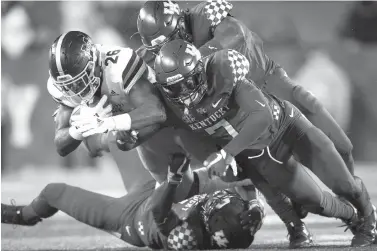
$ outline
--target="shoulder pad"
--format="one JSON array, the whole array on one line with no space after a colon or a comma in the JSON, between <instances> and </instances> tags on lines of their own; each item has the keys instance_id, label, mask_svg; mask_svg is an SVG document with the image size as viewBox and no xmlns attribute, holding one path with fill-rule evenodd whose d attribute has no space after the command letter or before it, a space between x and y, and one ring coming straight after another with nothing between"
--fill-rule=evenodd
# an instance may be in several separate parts
<instances>
[{"instance_id":1,"label":"shoulder pad","mask_svg":"<svg viewBox=\"0 0 377 251\"><path fill-rule=\"evenodd\" d=\"M233 6L232 4L225 0L207 0L204 7L204 12L212 27L217 26L229 13L232 10Z\"/></svg>"},{"instance_id":2,"label":"shoulder pad","mask_svg":"<svg viewBox=\"0 0 377 251\"><path fill-rule=\"evenodd\" d=\"M234 85L239 81L245 78L248 73L249 73L250 65L248 60L245 56L238 52L232 49L225 49L214 54L212 62L212 67L213 69L221 72L224 78L231 80L233 85Z\"/></svg>"},{"instance_id":3,"label":"shoulder pad","mask_svg":"<svg viewBox=\"0 0 377 251\"><path fill-rule=\"evenodd\" d=\"M66 106L74 108L77 105L73 103L64 97L63 93L59 90L57 88L53 83L53 81L50 76L47 82L47 89L49 93L56 102L60 104L66 105Z\"/></svg>"}]
</instances>

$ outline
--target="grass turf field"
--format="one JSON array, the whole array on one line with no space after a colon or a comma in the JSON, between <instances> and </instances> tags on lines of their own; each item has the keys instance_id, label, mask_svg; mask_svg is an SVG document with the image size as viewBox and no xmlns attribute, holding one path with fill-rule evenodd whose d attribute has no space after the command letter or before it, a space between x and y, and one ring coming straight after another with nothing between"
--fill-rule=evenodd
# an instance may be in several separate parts
<instances>
[{"instance_id":1,"label":"grass turf field","mask_svg":"<svg viewBox=\"0 0 377 251\"><path fill-rule=\"evenodd\" d=\"M76 221L62 213L58 214L34 227L21 227L2 224L1 229L1 250L127 250L135 249L112 235L90 227ZM72 171L66 171L55 168L47 171L40 172L30 169L14 175L2 177L2 186L1 199L3 203L7 203L14 198L18 205L30 202L48 182L64 182L98 192L113 196L121 196L124 191L121 180L116 170L105 168L94 171L83 169ZM313 215L309 215L305 220L314 237L315 245L309 250L355 250L348 247L352 236L349 232L344 232L344 227L339 227L342 222ZM268 250L279 250L288 248L287 233L284 226L271 209L267 208L268 213L264 225L257 235L251 249ZM356 174L363 178L371 194L372 199L377 205L377 183L373 173L376 165L364 165L358 164ZM377 250L377 245L367 248L357 250Z\"/></svg>"}]
</instances>

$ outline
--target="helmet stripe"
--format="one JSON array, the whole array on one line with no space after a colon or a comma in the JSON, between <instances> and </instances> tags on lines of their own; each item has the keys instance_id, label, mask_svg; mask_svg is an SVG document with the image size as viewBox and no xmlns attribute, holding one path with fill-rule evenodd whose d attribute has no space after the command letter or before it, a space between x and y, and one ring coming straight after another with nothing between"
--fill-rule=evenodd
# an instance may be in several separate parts
<instances>
[{"instance_id":1,"label":"helmet stripe","mask_svg":"<svg viewBox=\"0 0 377 251\"><path fill-rule=\"evenodd\" d=\"M61 60L61 51L62 43L64 39L67 34L68 33L65 33L61 35L57 43L56 50L56 63L58 71L61 77L62 76L64 75L64 71L62 67Z\"/></svg>"}]
</instances>

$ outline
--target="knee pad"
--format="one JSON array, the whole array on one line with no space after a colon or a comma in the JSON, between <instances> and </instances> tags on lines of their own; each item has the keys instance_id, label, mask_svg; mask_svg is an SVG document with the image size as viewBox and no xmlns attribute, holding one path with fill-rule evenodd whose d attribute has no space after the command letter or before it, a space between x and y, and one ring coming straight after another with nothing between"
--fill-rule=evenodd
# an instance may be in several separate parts
<instances>
[{"instance_id":1,"label":"knee pad","mask_svg":"<svg viewBox=\"0 0 377 251\"><path fill-rule=\"evenodd\" d=\"M311 113L316 113L322 106L321 104L315 96L301 86L296 85L293 89L293 95L294 101L296 101L300 107L305 109L306 110Z\"/></svg>"},{"instance_id":2,"label":"knee pad","mask_svg":"<svg viewBox=\"0 0 377 251\"><path fill-rule=\"evenodd\" d=\"M54 200L58 199L65 190L67 185L64 183L50 183L42 190L41 194L42 198L44 198L48 201Z\"/></svg>"}]
</instances>

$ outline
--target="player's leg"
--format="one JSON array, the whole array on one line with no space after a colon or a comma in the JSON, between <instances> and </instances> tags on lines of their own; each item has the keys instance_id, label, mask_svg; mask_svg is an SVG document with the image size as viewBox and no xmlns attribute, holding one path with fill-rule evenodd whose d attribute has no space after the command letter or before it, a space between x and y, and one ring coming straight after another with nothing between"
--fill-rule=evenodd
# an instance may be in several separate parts
<instances>
[{"instance_id":1,"label":"player's leg","mask_svg":"<svg viewBox=\"0 0 377 251\"><path fill-rule=\"evenodd\" d=\"M118 232L121 225L121 217L127 205L123 203L119 203L119 199L95 193L76 187L71 186L61 183L51 183L46 186L38 196L28 205L21 207L18 214L24 222L32 221L38 218L47 218L52 216L60 210L61 211L69 215L77 220L93 227L107 231ZM7 222L9 223L13 223L17 224L17 222Z\"/></svg>"},{"instance_id":2,"label":"player's leg","mask_svg":"<svg viewBox=\"0 0 377 251\"><path fill-rule=\"evenodd\" d=\"M293 82L282 68L279 67L274 70L273 74L268 77L264 89L268 92L278 97L283 100L286 100L298 107L313 124L315 126L321 130L331 139L335 146L335 147L342 157L352 175L354 172L354 162L352 154L353 146L350 140L342 129L337 123L324 106L309 92L302 87L295 84Z\"/></svg>"},{"instance_id":3,"label":"player's leg","mask_svg":"<svg viewBox=\"0 0 377 251\"><path fill-rule=\"evenodd\" d=\"M340 218L346 220L354 219L354 212L353 208L336 197L327 192L322 190L312 178L308 172L293 159L291 158L282 164L270 159L266 152L262 160L249 160L250 166L255 166L260 174L267 180L268 184L286 195L293 200L305 206L309 212L322 215L328 217ZM253 175L250 168L246 170L248 175ZM246 161L248 157L243 154L242 158Z\"/></svg>"},{"instance_id":4,"label":"player's leg","mask_svg":"<svg viewBox=\"0 0 377 251\"><path fill-rule=\"evenodd\" d=\"M376 217L376 213L371 202L367 189L360 178L352 176L344 162L331 141L323 132L314 126L307 120L303 116L295 122L296 130L304 132L303 134L295 144L293 150L303 164L309 168L336 194L343 197L353 204L358 211L360 219L364 222L358 227L360 234L355 236L353 240L353 245L366 245L373 242L375 238Z\"/></svg>"},{"instance_id":5,"label":"player's leg","mask_svg":"<svg viewBox=\"0 0 377 251\"><path fill-rule=\"evenodd\" d=\"M297 213L294 209L292 205L291 200L277 189L269 184L263 176L259 173L255 167L249 167L247 171L242 173L250 177L257 189L262 193L265 198L267 202L273 210L285 224L288 231L289 238L290 244L290 248L301 248L313 244L313 238L311 234L308 230L305 224Z\"/></svg>"}]
</instances>

